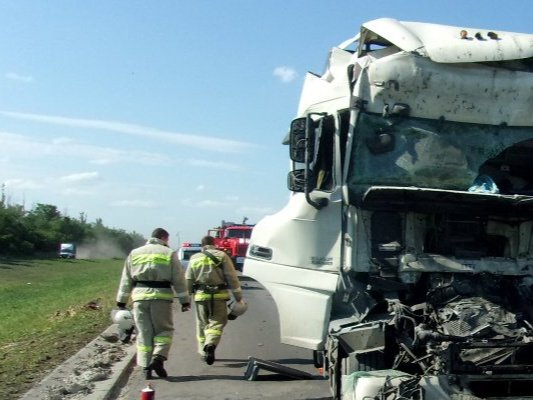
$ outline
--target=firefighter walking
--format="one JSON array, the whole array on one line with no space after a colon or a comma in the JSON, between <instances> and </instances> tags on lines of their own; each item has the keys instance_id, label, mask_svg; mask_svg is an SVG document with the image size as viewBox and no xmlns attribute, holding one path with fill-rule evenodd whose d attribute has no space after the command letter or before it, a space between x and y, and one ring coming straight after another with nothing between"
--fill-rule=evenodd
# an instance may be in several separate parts
<instances>
[{"instance_id":1,"label":"firefighter walking","mask_svg":"<svg viewBox=\"0 0 533 400\"><path fill-rule=\"evenodd\" d=\"M181 311L190 311L190 298L188 293L183 269L174 250L168 247L169 235L167 231L161 228L153 230L152 236L145 245L131 251L125 262L116 299L118 308L124 309L130 296L133 303L133 314L138 333L136 338L137 350L137 364L143 368L146 379L151 379L153 370L160 378L168 375L164 367L164 362L167 358L171 347L174 328L173 324L172 303L175 294L181 304Z\"/></svg>"},{"instance_id":2,"label":"firefighter walking","mask_svg":"<svg viewBox=\"0 0 533 400\"><path fill-rule=\"evenodd\" d=\"M196 324L198 351L206 363L210 366L215 360L215 350L220 342L224 328L228 320L228 312L226 302L230 300L230 290L236 302L243 305L242 290L233 263L226 253L214 247L214 237L206 236L201 240L202 252L192 255L186 272L187 286L190 294L194 294L194 299L196 315Z\"/></svg>"}]
</instances>

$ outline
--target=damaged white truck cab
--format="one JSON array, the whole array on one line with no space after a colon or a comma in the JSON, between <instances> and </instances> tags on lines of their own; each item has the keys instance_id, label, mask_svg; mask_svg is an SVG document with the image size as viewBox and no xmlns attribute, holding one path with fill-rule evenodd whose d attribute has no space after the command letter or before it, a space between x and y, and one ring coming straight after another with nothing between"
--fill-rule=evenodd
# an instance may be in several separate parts
<instances>
[{"instance_id":1,"label":"damaged white truck cab","mask_svg":"<svg viewBox=\"0 0 533 400\"><path fill-rule=\"evenodd\" d=\"M314 350L315 365L324 365L335 399L533 399L533 35L381 19L365 23L357 36L331 51L324 75L307 74L296 119L292 122L288 139L292 166L287 183L293 194L284 209L263 219L254 228L243 273L261 282L272 295L279 311L281 341Z\"/></svg>"}]
</instances>

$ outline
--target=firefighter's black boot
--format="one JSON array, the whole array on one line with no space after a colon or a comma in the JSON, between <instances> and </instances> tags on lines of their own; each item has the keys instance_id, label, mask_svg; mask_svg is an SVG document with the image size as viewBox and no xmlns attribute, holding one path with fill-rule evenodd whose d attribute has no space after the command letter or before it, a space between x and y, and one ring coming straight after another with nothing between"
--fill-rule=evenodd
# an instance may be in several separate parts
<instances>
[{"instance_id":1,"label":"firefighter's black boot","mask_svg":"<svg viewBox=\"0 0 533 400\"><path fill-rule=\"evenodd\" d=\"M216 346L212 344L209 344L204 347L205 354L206 352L205 360L208 365L212 365L214 363L215 359L215 350Z\"/></svg>"},{"instance_id":2,"label":"firefighter's black boot","mask_svg":"<svg viewBox=\"0 0 533 400\"><path fill-rule=\"evenodd\" d=\"M152 371L150 367L146 367L148 368L143 368L143 373L146 380L151 380L153 378L152 375Z\"/></svg>"},{"instance_id":3,"label":"firefighter's black boot","mask_svg":"<svg viewBox=\"0 0 533 400\"><path fill-rule=\"evenodd\" d=\"M164 368L164 362L165 358L164 357L159 355L155 355L151 364L151 369L155 371L156 374L160 377L165 378L168 376L167 372Z\"/></svg>"}]
</instances>

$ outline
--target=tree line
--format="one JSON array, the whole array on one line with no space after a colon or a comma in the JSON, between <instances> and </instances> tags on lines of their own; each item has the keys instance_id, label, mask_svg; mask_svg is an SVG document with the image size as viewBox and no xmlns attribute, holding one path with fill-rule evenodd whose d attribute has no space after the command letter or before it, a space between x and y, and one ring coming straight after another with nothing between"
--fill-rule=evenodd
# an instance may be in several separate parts
<instances>
[{"instance_id":1,"label":"tree line","mask_svg":"<svg viewBox=\"0 0 533 400\"><path fill-rule=\"evenodd\" d=\"M79 247L96 249L103 247L98 244L105 243L107 248L114 248L113 256L126 255L134 248L139 246L145 242L144 237L136 232L130 233L123 230L109 228L103 225L102 219L98 219L93 223L88 223L85 214L81 213L78 219L61 214L55 205L37 203L29 212L23 205L7 204L3 192L0 201L0 255L40 255L38 256L58 254L60 243L74 243ZM105 258L104 251L100 251L97 258Z\"/></svg>"}]
</instances>

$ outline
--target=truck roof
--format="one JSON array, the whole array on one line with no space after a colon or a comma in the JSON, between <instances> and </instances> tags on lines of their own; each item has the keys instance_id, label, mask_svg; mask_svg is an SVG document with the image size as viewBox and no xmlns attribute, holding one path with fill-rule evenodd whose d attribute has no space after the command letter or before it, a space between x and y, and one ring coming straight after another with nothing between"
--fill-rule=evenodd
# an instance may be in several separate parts
<instances>
[{"instance_id":1,"label":"truck roof","mask_svg":"<svg viewBox=\"0 0 533 400\"><path fill-rule=\"evenodd\" d=\"M405 51L418 53L429 57L432 61L442 63L487 62L523 59L533 57L533 35L504 31L416 22L400 21L390 18L380 18L362 24L361 31L357 36L342 43L339 48L344 49L354 42L381 44L385 41L390 43Z\"/></svg>"},{"instance_id":2,"label":"truck roof","mask_svg":"<svg viewBox=\"0 0 533 400\"><path fill-rule=\"evenodd\" d=\"M350 90L359 93L369 101L365 105L366 111L374 113L382 113L386 105L395 103L406 104L416 102L419 106L411 108L411 116L423 118L443 118L450 121L493 125L524 126L533 126L531 87L530 81L533 68L533 35L505 31L401 21L389 18L382 18L363 23L360 33L330 50L326 69L322 75L307 72L300 98L297 115L304 116L314 112L332 113L351 107ZM355 82L347 71L351 65L355 76L362 74L367 78ZM458 112L465 109L465 103L477 112ZM501 108L501 104L511 103L517 106ZM459 97L453 87L462 87ZM474 63L481 64L475 70L470 67ZM368 78L373 83L365 85ZM392 84L396 91L389 90Z\"/></svg>"}]
</instances>

